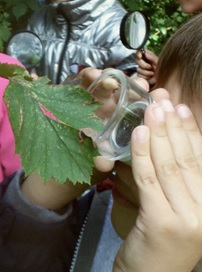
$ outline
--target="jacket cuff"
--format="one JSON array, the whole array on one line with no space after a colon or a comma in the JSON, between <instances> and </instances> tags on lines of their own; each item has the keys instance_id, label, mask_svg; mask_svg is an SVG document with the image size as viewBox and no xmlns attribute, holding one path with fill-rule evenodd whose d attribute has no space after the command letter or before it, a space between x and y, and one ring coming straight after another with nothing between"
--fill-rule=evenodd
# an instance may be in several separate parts
<instances>
[{"instance_id":1,"label":"jacket cuff","mask_svg":"<svg viewBox=\"0 0 202 272\"><path fill-rule=\"evenodd\" d=\"M4 202L11 206L14 210L23 215L31 218L37 221L39 221L43 223L55 223L63 221L72 213L72 205L70 204L64 212L63 214L59 214L55 212L42 207L38 205L33 204L28 201L21 191L20 186L24 179L24 173L23 169L19 169L21 170L17 171L9 185L3 197L3 202Z\"/></svg>"}]
</instances>

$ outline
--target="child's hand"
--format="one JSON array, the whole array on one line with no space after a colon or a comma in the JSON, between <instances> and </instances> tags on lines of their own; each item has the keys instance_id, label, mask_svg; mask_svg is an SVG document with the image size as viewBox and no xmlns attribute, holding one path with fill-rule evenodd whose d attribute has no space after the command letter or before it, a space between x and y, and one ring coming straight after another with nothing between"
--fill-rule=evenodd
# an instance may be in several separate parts
<instances>
[{"instance_id":1,"label":"child's hand","mask_svg":"<svg viewBox=\"0 0 202 272\"><path fill-rule=\"evenodd\" d=\"M137 73L138 76L143 78L147 80L150 84L154 85L156 81L155 76L155 72L158 60L158 57L152 52L148 50L145 50L145 56L147 60L144 59L141 51L137 51L136 54L136 63L138 64Z\"/></svg>"},{"instance_id":2,"label":"child's hand","mask_svg":"<svg viewBox=\"0 0 202 272\"><path fill-rule=\"evenodd\" d=\"M133 174L138 187L140 199L140 207L139 214L136 224L128 236L116 257L114 267L114 271L141 272L190 272L194 267L202 255L202 146L202 137L191 112L185 105L178 105L175 110L171 102L167 99L163 99L147 108L145 119L146 126L138 127L133 131L131 145Z\"/></svg>"}]
</instances>

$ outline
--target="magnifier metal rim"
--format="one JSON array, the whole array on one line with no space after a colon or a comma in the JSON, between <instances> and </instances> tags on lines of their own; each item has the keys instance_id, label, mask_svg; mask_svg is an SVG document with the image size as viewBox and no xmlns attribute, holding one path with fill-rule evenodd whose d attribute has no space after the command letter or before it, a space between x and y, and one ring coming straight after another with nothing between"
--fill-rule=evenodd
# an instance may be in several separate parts
<instances>
[{"instance_id":1,"label":"magnifier metal rim","mask_svg":"<svg viewBox=\"0 0 202 272\"><path fill-rule=\"evenodd\" d=\"M129 49L135 49L135 50L139 49L143 47L147 41L149 37L150 31L150 23L148 17L141 11L137 11L139 10L135 11L134 11L126 13L121 22L120 29L120 37L123 44L123 45ZM136 48L132 47L131 47L126 38L125 28L125 24L127 20L134 12L139 12L141 14L145 21L146 29L146 33L145 37L139 47Z\"/></svg>"}]
</instances>

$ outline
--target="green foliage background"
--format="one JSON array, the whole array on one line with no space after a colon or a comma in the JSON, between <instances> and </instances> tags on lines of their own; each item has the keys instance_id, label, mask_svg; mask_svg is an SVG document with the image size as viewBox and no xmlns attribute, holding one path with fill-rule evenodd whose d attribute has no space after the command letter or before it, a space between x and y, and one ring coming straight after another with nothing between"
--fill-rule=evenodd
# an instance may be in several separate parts
<instances>
[{"instance_id":1,"label":"green foliage background","mask_svg":"<svg viewBox=\"0 0 202 272\"><path fill-rule=\"evenodd\" d=\"M166 41L175 31L181 24L187 20L190 16L183 13L182 12L178 3L177 0L120 0L120 1L128 11L132 11L137 10L143 11L149 17L151 25L151 29L150 38L147 45L149 49L153 51L158 55L163 45ZM35 11L39 7L36 0L28 0L30 1L22 0L0 0L0 52L3 52L7 42L11 34L24 28L31 13Z\"/></svg>"},{"instance_id":2,"label":"green foliage background","mask_svg":"<svg viewBox=\"0 0 202 272\"><path fill-rule=\"evenodd\" d=\"M161 49L164 44L168 39L176 30L180 25L190 18L190 15L184 14L181 9L177 0L124 0L120 0L125 7L128 11L135 11L133 10L143 11L148 17L150 21L150 25L151 31L149 40L147 44L148 48L154 52L158 55Z\"/></svg>"},{"instance_id":3,"label":"green foliage background","mask_svg":"<svg viewBox=\"0 0 202 272\"><path fill-rule=\"evenodd\" d=\"M36 10L39 6L35 0L0 0L0 52L3 52L7 41L12 34L13 33L20 30L24 28L27 22L27 19L32 12Z\"/></svg>"}]
</instances>

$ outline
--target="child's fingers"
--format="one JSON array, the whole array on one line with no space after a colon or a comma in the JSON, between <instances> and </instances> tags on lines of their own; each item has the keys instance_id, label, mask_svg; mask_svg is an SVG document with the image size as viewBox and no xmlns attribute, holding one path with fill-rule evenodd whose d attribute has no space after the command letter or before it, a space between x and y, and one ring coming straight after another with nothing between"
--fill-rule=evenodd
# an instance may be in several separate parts
<instances>
[{"instance_id":1,"label":"child's fingers","mask_svg":"<svg viewBox=\"0 0 202 272\"><path fill-rule=\"evenodd\" d=\"M153 166L153 163L151 159L150 150L150 138L149 131L148 127L144 126L140 126L135 128L132 134L131 141L131 157L132 159L131 164L135 181L137 185L139 194L141 210L148 214L153 214L153 212L158 212L160 217L166 212L170 211L170 206L164 194L157 178L155 170Z\"/></svg>"},{"instance_id":2,"label":"child's fingers","mask_svg":"<svg viewBox=\"0 0 202 272\"><path fill-rule=\"evenodd\" d=\"M194 119L193 115L190 110L186 105L180 105L176 107L176 110L181 121L192 151L194 162L192 159L189 163L190 167L193 166L191 170L187 173L186 169L182 169L184 176L186 175L186 182L189 189L195 201L201 204L202 204L202 200L201 196L202 194L202 139L201 134L195 120Z\"/></svg>"},{"instance_id":3,"label":"child's fingers","mask_svg":"<svg viewBox=\"0 0 202 272\"><path fill-rule=\"evenodd\" d=\"M168 100L168 104L163 106L156 104L151 105L147 110L145 116L145 123L149 126L151 135L150 142L150 148L152 161L154 166L157 178L163 191L171 206L177 213L186 214L189 209L193 204L193 199L187 187L184 176L181 171L184 171L185 168L193 171L192 167L187 163L193 156L190 146L185 133L176 112L171 110L172 105ZM189 178L188 171L184 174Z\"/></svg>"}]
</instances>

